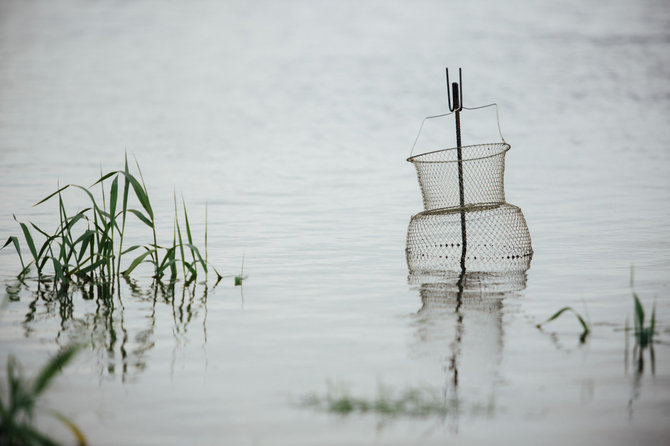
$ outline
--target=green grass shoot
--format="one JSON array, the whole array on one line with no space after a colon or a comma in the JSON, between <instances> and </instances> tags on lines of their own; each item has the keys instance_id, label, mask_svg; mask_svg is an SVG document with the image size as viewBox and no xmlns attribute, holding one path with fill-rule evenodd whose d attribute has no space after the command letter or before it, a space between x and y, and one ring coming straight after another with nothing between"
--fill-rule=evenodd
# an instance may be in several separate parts
<instances>
[{"instance_id":1,"label":"green grass shoot","mask_svg":"<svg viewBox=\"0 0 670 446\"><path fill-rule=\"evenodd\" d=\"M571 307L563 307L555 313L545 321L541 323L536 325L541 330L542 326L556 319L566 312L570 312L574 314L578 320L582 327L582 332L579 339L580 343L584 343L586 339L590 333L590 326L584 318L576 311Z\"/></svg>"},{"instance_id":2,"label":"green grass shoot","mask_svg":"<svg viewBox=\"0 0 670 446\"><path fill-rule=\"evenodd\" d=\"M630 283L634 304L634 315L633 319L634 323L634 333L637 345L644 348L652 344L655 331L656 319L656 307L655 302L653 305L649 325L645 325L645 319L646 317L644 307L638 295L634 289L634 270L631 266L631 276Z\"/></svg>"},{"instance_id":3,"label":"green grass shoot","mask_svg":"<svg viewBox=\"0 0 670 446\"><path fill-rule=\"evenodd\" d=\"M235 275L234 278L234 285L237 286L242 286L244 279L245 281L247 277L248 276L244 275L244 262L245 258L244 254L242 258L241 269L239 275Z\"/></svg>"}]
</instances>

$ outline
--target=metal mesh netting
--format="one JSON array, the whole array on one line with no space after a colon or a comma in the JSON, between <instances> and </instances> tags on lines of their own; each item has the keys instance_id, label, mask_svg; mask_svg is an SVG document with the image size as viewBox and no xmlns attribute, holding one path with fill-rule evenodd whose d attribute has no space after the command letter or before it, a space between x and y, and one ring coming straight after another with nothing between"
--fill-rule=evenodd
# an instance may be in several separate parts
<instances>
[{"instance_id":1,"label":"metal mesh netting","mask_svg":"<svg viewBox=\"0 0 670 446\"><path fill-rule=\"evenodd\" d=\"M510 148L509 144L502 142L497 143L474 145L461 147L462 161L464 204L491 203L505 203L504 184L505 154ZM457 148L452 148L422 154L407 158L416 167L418 179L421 188L425 210L460 206L459 187L459 165Z\"/></svg>"},{"instance_id":2,"label":"metal mesh netting","mask_svg":"<svg viewBox=\"0 0 670 446\"><path fill-rule=\"evenodd\" d=\"M505 156L510 147L501 135L497 104L491 104L468 109L462 106L461 73L459 68L459 82L452 83L448 89L450 113L426 117L422 123L408 159L415 167L423 199L424 211L412 217L408 227L406 246L406 258L411 275L452 271L469 272L498 272L509 274L528 270L533 252L529 232L521 209L506 202L504 188ZM483 109L495 106L500 142L462 145L463 128L470 129L469 140L482 141L476 135L482 126L475 121L464 127L461 126L461 111ZM413 156L414 149L421 140L426 149L449 139L444 133L445 126L441 124L426 135L423 126L450 115L454 116L456 147L429 151Z\"/></svg>"},{"instance_id":3,"label":"metal mesh netting","mask_svg":"<svg viewBox=\"0 0 670 446\"><path fill-rule=\"evenodd\" d=\"M532 253L531 241L524 216L518 207L505 203L483 204L425 211L413 216L408 227L406 250L406 257L409 269L413 272L429 272L461 269L463 255L466 269L477 271L524 271L528 269ZM467 250L463 254L462 238L462 216L467 229Z\"/></svg>"}]
</instances>

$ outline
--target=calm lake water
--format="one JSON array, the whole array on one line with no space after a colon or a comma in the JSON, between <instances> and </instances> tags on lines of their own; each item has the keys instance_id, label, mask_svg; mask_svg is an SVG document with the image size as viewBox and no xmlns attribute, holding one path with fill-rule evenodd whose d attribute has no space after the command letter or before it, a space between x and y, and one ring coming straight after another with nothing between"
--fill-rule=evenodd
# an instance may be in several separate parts
<instances>
[{"instance_id":1,"label":"calm lake water","mask_svg":"<svg viewBox=\"0 0 670 446\"><path fill-rule=\"evenodd\" d=\"M12 217L54 228L58 211L54 203L32 206L63 183L91 184L101 170L121 169L125 150L140 162L159 222L159 238L171 238L174 190L185 197L198 243L203 242L205 202L208 208L209 259L228 275L238 273L244 257L245 286L236 288L228 276L216 288L188 290L177 284L174 299L152 289L149 270L140 271L121 290L113 309L73 294L71 307L37 298L32 281L0 312L0 377L4 383L7 355L17 355L29 376L70 340L90 340L90 346L66 369L42 403L73 417L94 445L141 445L488 444L494 439L505 444L662 444L670 439L670 84L670 8L665 1L462 2L328 1L262 2L176 2L2 1L0 15L0 239L21 233ZM415 172L406 159L423 116L446 112L443 67L464 68L464 100L466 107L499 102L503 136L511 145L505 172L506 200L524 210L535 252L528 273L498 277L491 287L475 277L459 305L452 285L409 277L404 250L409 218L423 209ZM382 387L393 396L419 387L451 404L448 413L423 416L331 413L301 404L309 395L325 396L330 386L373 401ZM649 314L655 301L657 324L653 361L646 349L642 366L633 357L634 338L623 330L634 319L629 270L635 265L635 288ZM539 331L535 326L566 305L589 317L593 332L582 345L578 320L568 313ZM8 247L0 252L0 277L3 297L19 269L18 257ZM495 113L489 109L463 113L465 144L476 121L490 124L496 141ZM70 440L63 428L44 417L39 424L59 439ZM138 223L130 238L145 243L148 235ZM85 203L75 192L64 197L73 209Z\"/></svg>"}]
</instances>

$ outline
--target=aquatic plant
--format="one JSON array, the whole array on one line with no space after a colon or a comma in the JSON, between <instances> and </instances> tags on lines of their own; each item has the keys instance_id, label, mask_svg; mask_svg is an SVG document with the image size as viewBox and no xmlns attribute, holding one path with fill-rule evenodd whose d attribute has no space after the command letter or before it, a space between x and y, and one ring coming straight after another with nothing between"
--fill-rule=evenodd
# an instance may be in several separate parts
<instances>
[{"instance_id":1,"label":"aquatic plant","mask_svg":"<svg viewBox=\"0 0 670 446\"><path fill-rule=\"evenodd\" d=\"M579 338L580 343L584 343L587 337L591 332L589 323L575 310L571 307L567 306L562 308L555 313L545 321L535 326L540 330L542 326L556 319L566 312L570 312L574 314L580 323L583 330Z\"/></svg>"},{"instance_id":2,"label":"aquatic plant","mask_svg":"<svg viewBox=\"0 0 670 446\"><path fill-rule=\"evenodd\" d=\"M651 344L652 344L655 330L656 318L656 309L655 302L652 308L649 325L645 327L645 311L640 299L637 294L634 288L634 268L631 266L630 284L632 295L634 302L634 333L637 345L644 348Z\"/></svg>"},{"instance_id":3,"label":"aquatic plant","mask_svg":"<svg viewBox=\"0 0 670 446\"><path fill-rule=\"evenodd\" d=\"M656 312L655 303L653 306L649 325L645 327L645 312L642 304L637 294L633 291L634 305L634 332L637 344L643 349L652 343L655 330L656 316Z\"/></svg>"},{"instance_id":4,"label":"aquatic plant","mask_svg":"<svg viewBox=\"0 0 670 446\"><path fill-rule=\"evenodd\" d=\"M240 286L244 283L242 282L249 276L244 275L244 254L243 256L241 265L241 269L239 275L235 275L234 278L234 285L236 286Z\"/></svg>"},{"instance_id":5,"label":"aquatic plant","mask_svg":"<svg viewBox=\"0 0 670 446\"><path fill-rule=\"evenodd\" d=\"M32 258L29 263L24 262L18 237L14 236L9 237L2 248L12 244L18 254L22 269L18 276L21 280L26 276L31 266L36 267L38 280L51 278L44 270L50 264L54 282L62 290L67 290L69 283L104 283L130 275L142 262L152 265L154 279L160 279L167 274L171 282L178 279L177 265L181 263L182 279L188 284L196 279L201 268L206 276L210 267L215 271L218 281L222 277L208 261L201 256L199 248L194 244L186 206L182 197L183 213L183 223L180 223L176 195L174 199L175 212L172 243L167 246L158 245L155 215L139 164L135 161L139 178L130 171L126 156L123 170L116 170L104 174L88 188L79 185L67 184L38 202L36 206L54 198L58 199L59 223L55 232L50 234L33 223L26 224L17 220ZM127 220L130 215L150 229L151 241L142 245L124 246ZM62 195L66 189L76 189L82 191L90 201L91 206L73 213L67 211ZM134 252L135 256L122 271L122 259ZM91 188L100 185L102 202L93 195ZM105 200L105 181L111 181L108 192L109 200ZM138 207L131 207L129 200L131 195L135 197ZM39 235L44 239L40 244L33 235ZM205 223L205 249L206 253L207 227ZM190 252L190 258L186 257L185 252ZM185 237L181 235L184 227Z\"/></svg>"},{"instance_id":6,"label":"aquatic plant","mask_svg":"<svg viewBox=\"0 0 670 446\"><path fill-rule=\"evenodd\" d=\"M309 394L302 398L300 402L300 406L341 415L348 415L352 413L371 413L388 417L420 417L443 416L462 412L462 401L456 398L447 399L440 391L428 388L421 388L411 387L397 394L389 387L379 383L376 396L374 400L353 396L345 386L338 386L328 383L328 389L324 396L315 393ZM473 413L480 411L481 406L473 405L471 409ZM486 412L490 412L494 409L491 401L486 407Z\"/></svg>"},{"instance_id":7,"label":"aquatic plant","mask_svg":"<svg viewBox=\"0 0 670 446\"><path fill-rule=\"evenodd\" d=\"M14 357L10 356L7 363L7 380L6 389L0 389L0 444L7 445L35 445L54 446L59 444L57 441L38 431L34 424L34 416L39 398L66 364L71 361L79 349L79 346L71 346L62 350L47 362L34 379L26 380L22 375L20 365ZM62 414L52 409L45 412L58 420L69 429L76 439L79 445L86 445L87 441L80 429L70 420Z\"/></svg>"},{"instance_id":8,"label":"aquatic plant","mask_svg":"<svg viewBox=\"0 0 670 446\"><path fill-rule=\"evenodd\" d=\"M652 308L649 325L646 325L646 320L645 310L641 300L636 292L634 288L634 270L631 266L630 284L634 308L634 327L632 331L635 339L635 345L633 349L632 360L635 366L638 377L644 372L644 352L648 349L651 365L651 369L653 375L655 372L654 338L656 323L656 307L655 302ZM629 344L628 344L630 328L628 319L627 317L625 328L626 337L625 358L626 365L628 362Z\"/></svg>"}]
</instances>

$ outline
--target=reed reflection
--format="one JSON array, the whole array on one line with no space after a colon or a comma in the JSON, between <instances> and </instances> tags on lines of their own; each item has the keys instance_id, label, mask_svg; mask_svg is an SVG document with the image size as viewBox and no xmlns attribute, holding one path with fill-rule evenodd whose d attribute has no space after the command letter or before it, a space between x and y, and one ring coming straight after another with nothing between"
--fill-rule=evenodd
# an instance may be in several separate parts
<instances>
[{"instance_id":1,"label":"reed reflection","mask_svg":"<svg viewBox=\"0 0 670 446\"><path fill-rule=\"evenodd\" d=\"M26 338L55 332L55 342L62 346L75 342L86 344L96 353L99 376L119 376L123 382L146 369L149 353L156 345L158 321L170 320L175 352L186 344L187 334L194 324L202 330L203 349L207 341L206 324L207 300L209 289L205 286L192 283L188 286L175 282L156 282L145 288L134 280L125 277L123 282L114 286L107 284L91 284L87 286L71 288L65 295L56 291L50 283L38 282L37 289L31 292L27 311L22 323ZM202 325L196 322L202 320Z\"/></svg>"}]
</instances>

